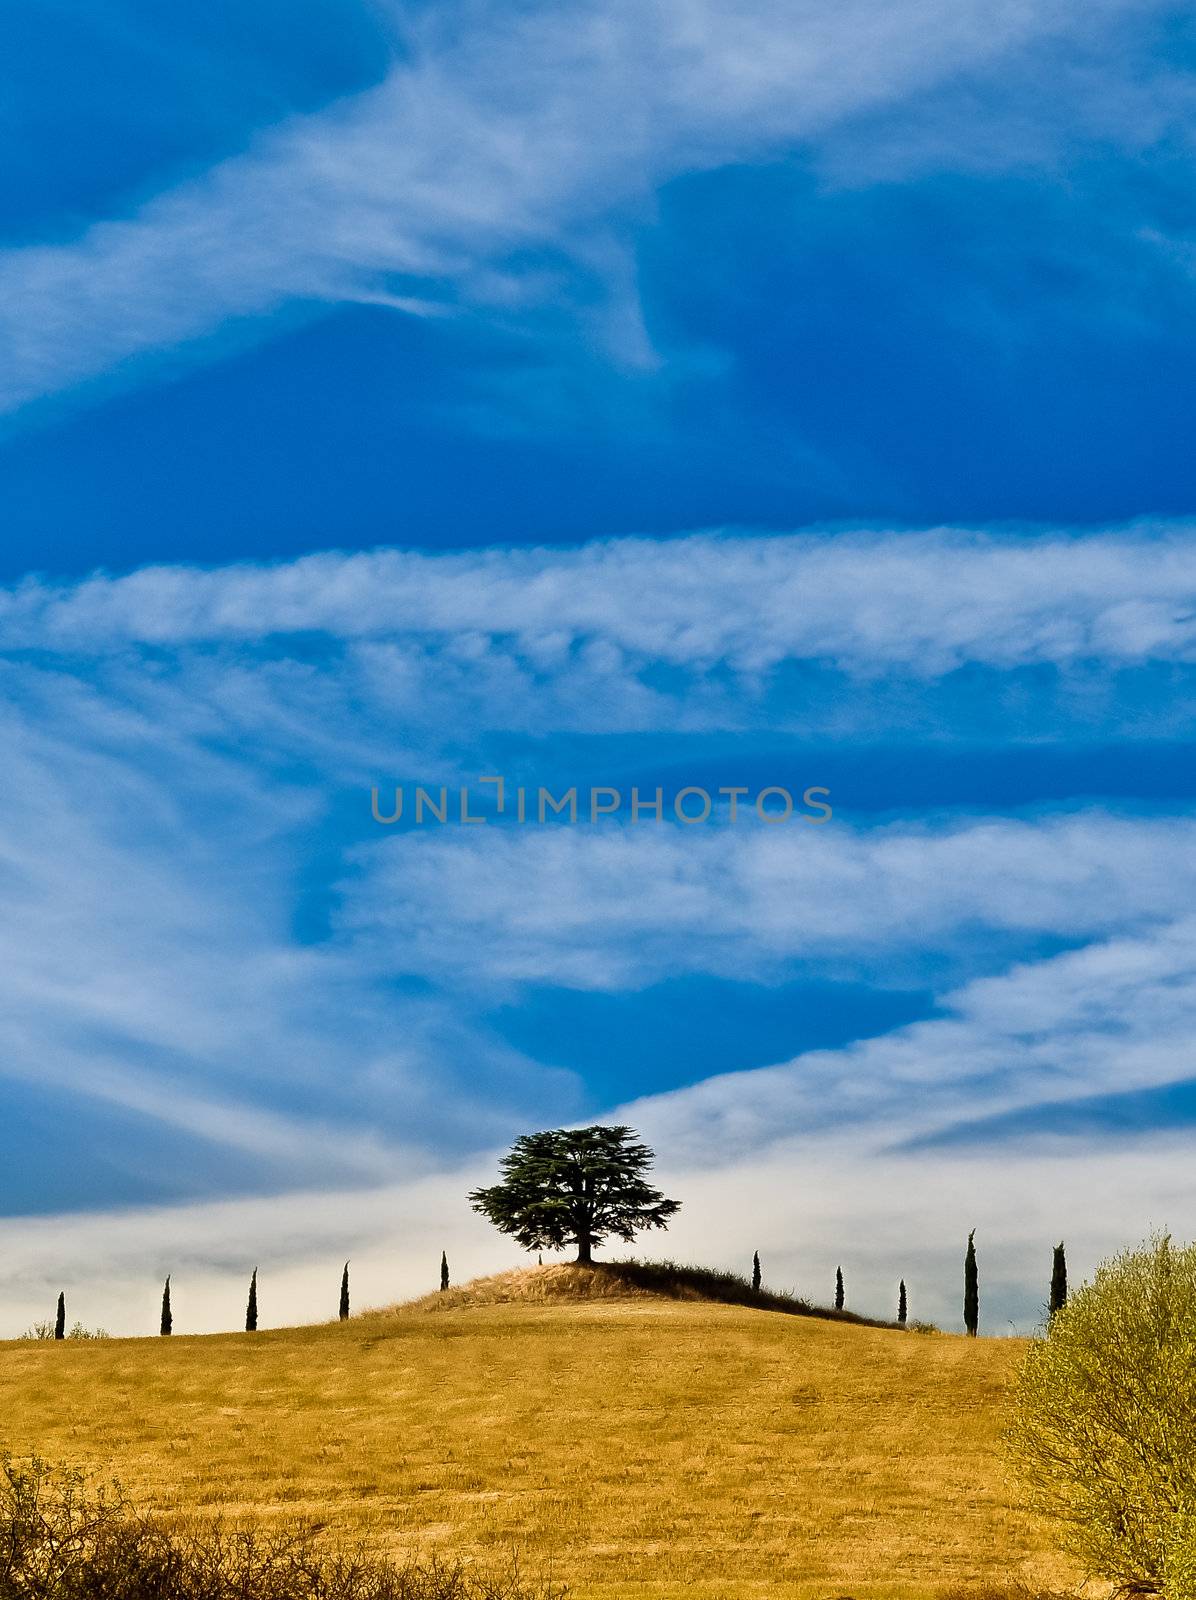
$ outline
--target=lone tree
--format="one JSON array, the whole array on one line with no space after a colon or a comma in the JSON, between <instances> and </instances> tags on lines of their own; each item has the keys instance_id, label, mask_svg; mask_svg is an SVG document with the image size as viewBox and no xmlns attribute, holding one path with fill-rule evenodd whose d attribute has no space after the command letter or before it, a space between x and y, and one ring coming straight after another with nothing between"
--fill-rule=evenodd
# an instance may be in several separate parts
<instances>
[{"instance_id":1,"label":"lone tree","mask_svg":"<svg viewBox=\"0 0 1196 1600\"><path fill-rule=\"evenodd\" d=\"M56 1316L54 1328L54 1340L61 1340L65 1338L66 1323L65 1302L64 1292L60 1292L57 1303Z\"/></svg>"},{"instance_id":2,"label":"lone tree","mask_svg":"<svg viewBox=\"0 0 1196 1600\"><path fill-rule=\"evenodd\" d=\"M964 1312L965 1329L969 1336L975 1337L978 1332L979 1303L978 1270L974 1239L975 1229L969 1233L965 1265Z\"/></svg>"},{"instance_id":3,"label":"lone tree","mask_svg":"<svg viewBox=\"0 0 1196 1600\"><path fill-rule=\"evenodd\" d=\"M348 1320L350 1313L349 1282L349 1262L346 1261L343 1271L340 1290L339 1311L339 1320Z\"/></svg>"},{"instance_id":4,"label":"lone tree","mask_svg":"<svg viewBox=\"0 0 1196 1600\"><path fill-rule=\"evenodd\" d=\"M170 1286L170 1276L168 1275L165 1281L162 1299L160 1325L160 1336L171 1336L173 1325Z\"/></svg>"},{"instance_id":5,"label":"lone tree","mask_svg":"<svg viewBox=\"0 0 1196 1600\"><path fill-rule=\"evenodd\" d=\"M500 1164L504 1181L469 1194L471 1206L529 1250L577 1245L577 1264L592 1265L592 1250L612 1235L629 1244L644 1229L664 1228L681 1205L649 1186L644 1177L654 1160L652 1149L637 1141L631 1127L597 1125L581 1129L545 1131L519 1137Z\"/></svg>"},{"instance_id":6,"label":"lone tree","mask_svg":"<svg viewBox=\"0 0 1196 1600\"><path fill-rule=\"evenodd\" d=\"M257 1287L257 1269L255 1268L252 1273L247 1305L245 1328L247 1332L257 1332L258 1318Z\"/></svg>"},{"instance_id":7,"label":"lone tree","mask_svg":"<svg viewBox=\"0 0 1196 1600\"><path fill-rule=\"evenodd\" d=\"M901 1279L899 1287L897 1321L900 1326L905 1326L907 1322L907 1294L905 1280Z\"/></svg>"},{"instance_id":8,"label":"lone tree","mask_svg":"<svg viewBox=\"0 0 1196 1600\"><path fill-rule=\"evenodd\" d=\"M446 1252L442 1252L442 1258L440 1268L440 1287L441 1293L449 1288L449 1271Z\"/></svg>"},{"instance_id":9,"label":"lone tree","mask_svg":"<svg viewBox=\"0 0 1196 1600\"><path fill-rule=\"evenodd\" d=\"M761 1271L760 1260L758 1251L755 1251L753 1257L752 1289L754 1293L759 1293L761 1286Z\"/></svg>"},{"instance_id":10,"label":"lone tree","mask_svg":"<svg viewBox=\"0 0 1196 1600\"><path fill-rule=\"evenodd\" d=\"M1064 1308L1067 1302L1067 1272L1064 1243L1061 1241L1054 1249L1048 1313L1052 1317Z\"/></svg>"},{"instance_id":11,"label":"lone tree","mask_svg":"<svg viewBox=\"0 0 1196 1600\"><path fill-rule=\"evenodd\" d=\"M844 1310L845 1296L844 1280L841 1266L836 1268L836 1281L834 1307L836 1311Z\"/></svg>"}]
</instances>

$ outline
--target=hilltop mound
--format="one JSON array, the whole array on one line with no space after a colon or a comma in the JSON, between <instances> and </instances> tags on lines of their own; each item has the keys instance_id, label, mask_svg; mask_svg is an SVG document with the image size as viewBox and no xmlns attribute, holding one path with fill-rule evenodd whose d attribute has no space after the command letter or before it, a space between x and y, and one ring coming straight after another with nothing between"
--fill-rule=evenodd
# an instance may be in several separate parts
<instances>
[{"instance_id":1,"label":"hilltop mound","mask_svg":"<svg viewBox=\"0 0 1196 1600\"><path fill-rule=\"evenodd\" d=\"M392 1309L400 1311L440 1312L509 1303L536 1304L576 1301L642 1300L661 1299L724 1304L877 1327L892 1327L897 1325L817 1306L789 1293L752 1289L750 1282L737 1274L671 1262L645 1262L631 1259L581 1266L571 1262L517 1269L470 1281L458 1287L432 1293Z\"/></svg>"}]
</instances>

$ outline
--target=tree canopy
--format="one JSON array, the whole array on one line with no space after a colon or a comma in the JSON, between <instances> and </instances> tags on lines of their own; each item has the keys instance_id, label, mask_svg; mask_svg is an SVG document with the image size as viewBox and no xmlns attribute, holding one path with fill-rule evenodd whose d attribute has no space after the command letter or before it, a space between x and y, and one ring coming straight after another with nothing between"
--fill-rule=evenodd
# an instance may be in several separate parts
<instances>
[{"instance_id":1,"label":"tree canopy","mask_svg":"<svg viewBox=\"0 0 1196 1600\"><path fill-rule=\"evenodd\" d=\"M500 1163L502 1182L470 1193L472 1209L486 1215L502 1232L513 1235L526 1250L558 1249L576 1244L578 1264L590 1264L593 1249L611 1236L630 1243L640 1231L664 1227L681 1206L645 1181L655 1156L630 1127L597 1125L580 1129L558 1129L520 1136Z\"/></svg>"}]
</instances>

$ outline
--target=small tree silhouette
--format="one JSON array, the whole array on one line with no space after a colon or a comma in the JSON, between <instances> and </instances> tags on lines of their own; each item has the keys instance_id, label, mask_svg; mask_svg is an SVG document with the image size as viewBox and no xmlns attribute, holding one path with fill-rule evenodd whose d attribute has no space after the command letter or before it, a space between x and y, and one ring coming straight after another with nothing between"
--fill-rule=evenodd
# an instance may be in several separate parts
<instances>
[{"instance_id":1,"label":"small tree silhouette","mask_svg":"<svg viewBox=\"0 0 1196 1600\"><path fill-rule=\"evenodd\" d=\"M836 1282L834 1306L836 1311L840 1311L844 1310L845 1296L844 1280L841 1267L837 1267L836 1272Z\"/></svg>"},{"instance_id":2,"label":"small tree silhouette","mask_svg":"<svg viewBox=\"0 0 1196 1600\"><path fill-rule=\"evenodd\" d=\"M348 1320L350 1313L349 1282L349 1261L345 1262L341 1283L339 1305L339 1320Z\"/></svg>"},{"instance_id":3,"label":"small tree silhouette","mask_svg":"<svg viewBox=\"0 0 1196 1600\"><path fill-rule=\"evenodd\" d=\"M446 1253L442 1251L442 1257L440 1267L440 1291L443 1292L449 1288L450 1279Z\"/></svg>"},{"instance_id":4,"label":"small tree silhouette","mask_svg":"<svg viewBox=\"0 0 1196 1600\"><path fill-rule=\"evenodd\" d=\"M170 1276L168 1275L165 1281L162 1298L160 1324L160 1336L171 1336L173 1325L171 1302Z\"/></svg>"},{"instance_id":5,"label":"small tree silhouette","mask_svg":"<svg viewBox=\"0 0 1196 1600\"><path fill-rule=\"evenodd\" d=\"M252 1273L247 1305L245 1328L247 1332L256 1332L258 1324L257 1271L256 1267Z\"/></svg>"},{"instance_id":6,"label":"small tree silhouette","mask_svg":"<svg viewBox=\"0 0 1196 1600\"><path fill-rule=\"evenodd\" d=\"M978 1269L974 1240L975 1229L969 1233L965 1265L964 1314L965 1328L968 1336L977 1337L979 1308Z\"/></svg>"},{"instance_id":7,"label":"small tree silhouette","mask_svg":"<svg viewBox=\"0 0 1196 1600\"><path fill-rule=\"evenodd\" d=\"M1064 1242L1062 1241L1054 1248L1052 1273L1048 1311L1051 1317L1064 1308L1067 1302L1068 1292L1067 1271Z\"/></svg>"},{"instance_id":8,"label":"small tree silhouette","mask_svg":"<svg viewBox=\"0 0 1196 1600\"><path fill-rule=\"evenodd\" d=\"M61 1340L65 1339L66 1325L65 1298L64 1292L60 1292L58 1297L54 1330L54 1340Z\"/></svg>"},{"instance_id":9,"label":"small tree silhouette","mask_svg":"<svg viewBox=\"0 0 1196 1600\"><path fill-rule=\"evenodd\" d=\"M904 1326L907 1321L907 1294L905 1280L901 1279L899 1289L897 1319L899 1325Z\"/></svg>"},{"instance_id":10,"label":"small tree silhouette","mask_svg":"<svg viewBox=\"0 0 1196 1600\"><path fill-rule=\"evenodd\" d=\"M753 1257L752 1288L754 1293L759 1293L761 1286L761 1271L760 1260L758 1251L755 1251Z\"/></svg>"}]
</instances>

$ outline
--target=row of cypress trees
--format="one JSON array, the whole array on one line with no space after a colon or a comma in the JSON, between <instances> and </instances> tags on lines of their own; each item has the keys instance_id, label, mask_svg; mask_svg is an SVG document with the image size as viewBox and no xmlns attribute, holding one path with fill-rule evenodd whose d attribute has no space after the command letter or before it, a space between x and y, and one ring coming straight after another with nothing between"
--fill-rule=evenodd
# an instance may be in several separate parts
<instances>
[{"instance_id":1,"label":"row of cypress trees","mask_svg":"<svg viewBox=\"0 0 1196 1600\"><path fill-rule=\"evenodd\" d=\"M838 1265L836 1272L834 1299L834 1309L841 1312L845 1306L845 1283L842 1268ZM899 1285L897 1322L902 1326L906 1325L908 1308L906 1286L903 1278ZM762 1277L759 1251L753 1252L752 1289L754 1293L760 1293Z\"/></svg>"},{"instance_id":2,"label":"row of cypress trees","mask_svg":"<svg viewBox=\"0 0 1196 1600\"><path fill-rule=\"evenodd\" d=\"M979 1325L979 1278L974 1229L969 1233L964 1268L964 1322L967 1335L976 1337ZM1054 1316L1067 1302L1067 1270L1064 1244L1062 1240L1054 1249L1047 1314ZM245 1331L254 1333L258 1327L257 1267L251 1274L246 1310ZM169 1274L164 1282L159 1334L168 1337L173 1331L171 1300L171 1278ZM350 1314L349 1265L347 1260L342 1271L338 1311L340 1320L347 1320ZM59 1292L53 1338L60 1340L66 1337L65 1293ZM843 1272L840 1265L835 1272L834 1310L843 1311L845 1304L845 1285ZM904 1328L908 1319L908 1301L906 1285L902 1278L898 1292L897 1323ZM762 1277L759 1251L753 1253L752 1288L757 1294L761 1288ZM446 1252L442 1252L439 1287L442 1292L449 1288L450 1278Z\"/></svg>"},{"instance_id":3,"label":"row of cypress trees","mask_svg":"<svg viewBox=\"0 0 1196 1600\"><path fill-rule=\"evenodd\" d=\"M967 1335L977 1337L979 1324L979 1277L975 1243L975 1229L969 1233L964 1268L964 1322ZM1064 1241L1054 1247L1047 1315L1052 1317L1065 1306L1067 1299L1067 1272ZM905 1279L900 1279L896 1323L904 1328L908 1320L908 1299ZM834 1310L843 1311L845 1304L845 1283L842 1269L839 1265L836 1269L834 1300ZM762 1278L759 1251L753 1252L752 1292L760 1292Z\"/></svg>"},{"instance_id":4,"label":"row of cypress trees","mask_svg":"<svg viewBox=\"0 0 1196 1600\"><path fill-rule=\"evenodd\" d=\"M965 1263L964 1310L965 1328L968 1336L977 1336L979 1323L979 1278L975 1244L975 1229L969 1232ZM1066 1306L1068 1289L1065 1243L1061 1241L1053 1248L1052 1271L1047 1306L1048 1318L1052 1318Z\"/></svg>"},{"instance_id":5,"label":"row of cypress trees","mask_svg":"<svg viewBox=\"0 0 1196 1600\"><path fill-rule=\"evenodd\" d=\"M251 1275L246 1308L245 1332L256 1332L258 1328L258 1270L255 1266ZM166 1276L162 1293L159 1336L170 1336L173 1332L173 1317L171 1299L171 1275ZM338 1311L340 1321L348 1320L350 1313L349 1264L346 1260L341 1277ZM63 1340L66 1336L65 1292L59 1292L54 1327L54 1340ZM440 1291L448 1290L450 1282L447 1255L443 1251L440 1266Z\"/></svg>"},{"instance_id":6,"label":"row of cypress trees","mask_svg":"<svg viewBox=\"0 0 1196 1600\"><path fill-rule=\"evenodd\" d=\"M255 1266L251 1275L246 1308L245 1331L256 1332L258 1327L258 1303L257 1284L258 1270ZM159 1332L161 1336L170 1336L173 1331L173 1317L171 1301L171 1276L167 1274L163 1290ZM342 1319L348 1318L348 1263L346 1262L341 1284L340 1315Z\"/></svg>"}]
</instances>

